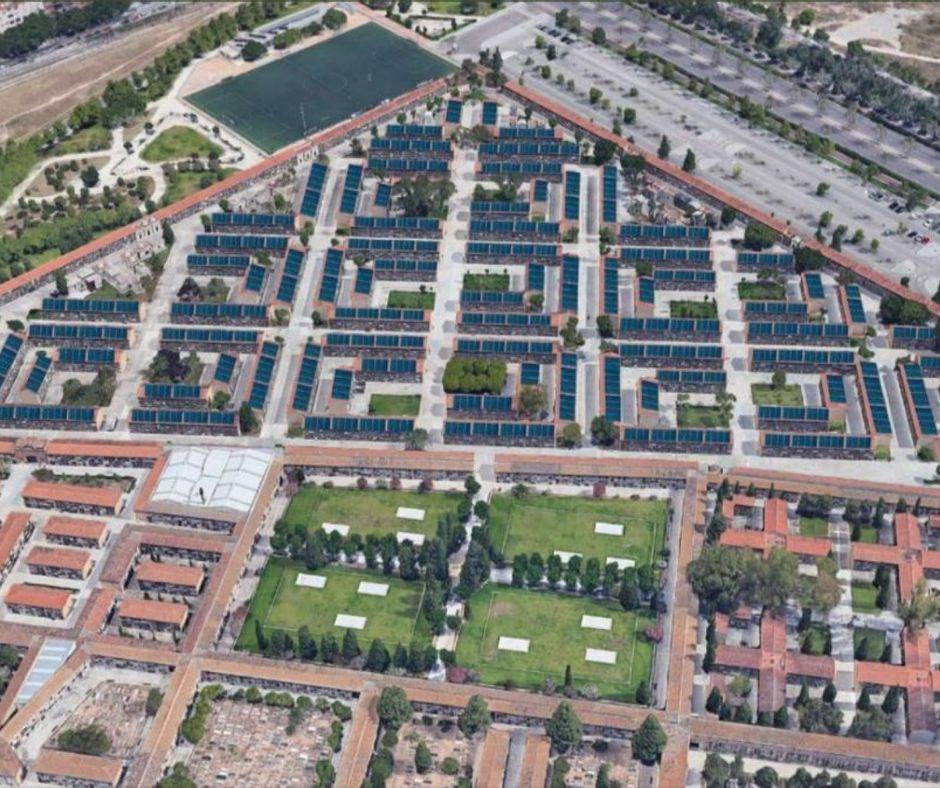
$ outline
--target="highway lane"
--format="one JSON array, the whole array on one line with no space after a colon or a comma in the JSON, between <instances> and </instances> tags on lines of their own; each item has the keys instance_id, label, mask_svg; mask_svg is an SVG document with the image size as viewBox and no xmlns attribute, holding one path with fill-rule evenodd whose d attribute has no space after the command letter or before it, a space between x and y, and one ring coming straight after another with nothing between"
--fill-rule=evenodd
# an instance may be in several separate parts
<instances>
[{"instance_id":1,"label":"highway lane","mask_svg":"<svg viewBox=\"0 0 940 788\"><path fill-rule=\"evenodd\" d=\"M849 226L849 235L860 227L867 237L859 248L846 247L861 259L897 279L908 277L913 288L932 295L940 279L940 245L935 241L924 247L897 235L883 236L883 232L895 232L900 220L925 233L921 218L895 214L883 203L870 199L865 182L839 167L818 158L764 130L751 128L736 115L690 93L646 70L582 40L568 46L554 39L560 56L549 63L533 44L539 25L551 24L554 18L537 7L515 6L458 34L453 41L440 45L451 57L474 56L480 47L501 47L506 75L516 78L524 72L525 81L539 91L606 126L611 126L618 107L631 106L637 109L637 124L625 127L624 134L634 136L639 145L654 151L663 132L671 139L673 161L681 161L686 147L693 147L698 159L697 173L739 197L789 220L804 233L814 233L819 215L826 210L833 211L833 227L841 223ZM591 104L586 95L590 86L598 86L611 101L610 112ZM557 85L554 78L560 73L575 83L576 89L573 93ZM532 70L547 63L553 71L551 80L543 80ZM823 179L831 185L827 196L816 197L816 184ZM868 249L869 238L879 238L880 248L874 253ZM628 97L631 87L638 91L638 97ZM526 67L525 60L531 57L534 64Z\"/></svg>"}]
</instances>

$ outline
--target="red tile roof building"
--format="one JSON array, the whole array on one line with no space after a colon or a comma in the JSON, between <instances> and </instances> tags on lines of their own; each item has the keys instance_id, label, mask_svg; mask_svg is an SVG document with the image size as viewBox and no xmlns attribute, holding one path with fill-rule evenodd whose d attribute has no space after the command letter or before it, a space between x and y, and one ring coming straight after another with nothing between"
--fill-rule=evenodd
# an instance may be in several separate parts
<instances>
[{"instance_id":1,"label":"red tile roof building","mask_svg":"<svg viewBox=\"0 0 940 788\"><path fill-rule=\"evenodd\" d=\"M66 545L80 546L90 548L101 548L107 540L107 527L104 522L97 520L90 520L60 515L53 515L47 521L43 529L43 535L49 541Z\"/></svg>"},{"instance_id":2,"label":"red tile roof building","mask_svg":"<svg viewBox=\"0 0 940 788\"><path fill-rule=\"evenodd\" d=\"M23 497L25 505L37 508L51 508L74 512L104 515L117 515L121 509L122 489L115 485L96 487L82 485L31 480L24 486Z\"/></svg>"},{"instance_id":3,"label":"red tile roof building","mask_svg":"<svg viewBox=\"0 0 940 788\"><path fill-rule=\"evenodd\" d=\"M26 565L31 573L83 580L90 574L93 564L91 556L88 550L37 546L31 549L26 559Z\"/></svg>"},{"instance_id":4,"label":"red tile roof building","mask_svg":"<svg viewBox=\"0 0 940 788\"><path fill-rule=\"evenodd\" d=\"M185 604L126 597L118 604L117 615L123 625L137 628L161 630L182 630L189 616L189 609Z\"/></svg>"},{"instance_id":5,"label":"red tile roof building","mask_svg":"<svg viewBox=\"0 0 940 788\"><path fill-rule=\"evenodd\" d=\"M15 613L27 615L35 615L49 618L62 619L66 618L71 611L74 600L72 592L64 589L30 584L17 584L10 587L6 594L4 601L8 608Z\"/></svg>"}]
</instances>

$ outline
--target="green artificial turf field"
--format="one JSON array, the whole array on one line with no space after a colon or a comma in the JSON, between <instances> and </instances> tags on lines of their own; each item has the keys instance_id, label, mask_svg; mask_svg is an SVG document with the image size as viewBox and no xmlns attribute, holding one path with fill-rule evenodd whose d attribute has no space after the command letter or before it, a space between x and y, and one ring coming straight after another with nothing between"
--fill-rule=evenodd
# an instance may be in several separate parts
<instances>
[{"instance_id":1,"label":"green artificial turf field","mask_svg":"<svg viewBox=\"0 0 940 788\"><path fill-rule=\"evenodd\" d=\"M537 551L545 559L556 550L582 554L585 559L595 557L604 565L606 558L633 558L638 566L655 562L664 544L667 510L667 502L660 500L654 501L530 495L523 498L495 494L491 502L488 525L494 546L503 552L507 563L519 552L530 554ZM624 525L623 536L599 534L594 532L596 522Z\"/></svg>"},{"instance_id":2,"label":"green artificial turf field","mask_svg":"<svg viewBox=\"0 0 940 788\"><path fill-rule=\"evenodd\" d=\"M306 524L310 529L321 528L323 523L343 524L350 526L350 534L357 533L363 537L371 533L381 536L404 531L434 536L439 518L447 512L456 512L461 496L442 493L423 493L372 489L330 488L308 486L302 488L292 499L284 516L285 521L292 527L298 523ZM425 509L425 518L421 521L397 518L398 507Z\"/></svg>"},{"instance_id":3,"label":"green artificial turf field","mask_svg":"<svg viewBox=\"0 0 940 788\"><path fill-rule=\"evenodd\" d=\"M457 645L457 663L478 673L481 681L488 684L499 684L509 681L528 689L541 689L549 676L561 687L566 665L570 665L575 686L595 685L601 697L632 702L638 683L649 680L653 648L643 631L656 622L652 617L625 611L617 602L511 588L489 584L471 596L469 603L471 614L460 633ZM616 651L616 664L611 665L585 661L586 648ZM501 636L530 640L528 654L502 650L497 647ZM612 619L610 631L582 628L581 619L584 614Z\"/></svg>"},{"instance_id":4,"label":"green artificial turf field","mask_svg":"<svg viewBox=\"0 0 940 788\"><path fill-rule=\"evenodd\" d=\"M273 556L267 563L250 605L249 614L237 640L236 648L257 651L254 620L260 620L267 635L278 629L287 632L296 640L296 631L305 624L316 639L325 634L333 634L340 640L345 630L334 623L337 615L342 613L367 617L365 628L355 631L361 648L365 650L373 638L381 638L389 648L400 642L407 646L414 637L427 639L423 616L419 616L423 587L421 583L411 583L376 572L363 571L334 566L308 571L303 563ZM358 586L363 581L389 584L388 594L384 597L358 594ZM319 589L295 585L298 572L327 577L326 585Z\"/></svg>"},{"instance_id":5,"label":"green artificial turf field","mask_svg":"<svg viewBox=\"0 0 940 788\"><path fill-rule=\"evenodd\" d=\"M447 62L373 23L369 23L188 96L188 101L264 151L270 153L315 132L328 127L409 91L420 84L449 74L454 70Z\"/></svg>"}]
</instances>

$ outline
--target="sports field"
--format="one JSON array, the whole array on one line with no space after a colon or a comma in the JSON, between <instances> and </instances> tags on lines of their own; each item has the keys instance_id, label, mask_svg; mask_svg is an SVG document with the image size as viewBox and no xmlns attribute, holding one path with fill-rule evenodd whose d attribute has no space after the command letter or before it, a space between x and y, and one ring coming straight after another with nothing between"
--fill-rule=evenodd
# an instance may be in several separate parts
<instances>
[{"instance_id":1,"label":"sports field","mask_svg":"<svg viewBox=\"0 0 940 788\"><path fill-rule=\"evenodd\" d=\"M488 525L494 547L502 551L508 563L518 553L539 553L544 559L556 551L579 553L586 559L595 557L604 565L606 558L632 558L638 566L655 562L664 544L668 502L661 500L633 500L531 495L521 498L496 494L491 502ZM597 522L623 525L623 536L594 533Z\"/></svg>"},{"instance_id":2,"label":"sports field","mask_svg":"<svg viewBox=\"0 0 940 788\"><path fill-rule=\"evenodd\" d=\"M656 622L651 616L625 611L617 602L511 588L490 583L471 597L469 603L471 614L460 632L456 651L458 664L476 671L484 684L502 684L510 680L523 689L541 689L549 676L560 687L563 682L566 665L570 665L575 686L595 685L601 697L632 702L638 683L649 680L653 648L643 631ZM616 663L611 665L585 661L586 648L616 651ZM527 654L497 648L501 636L530 640ZM582 628L582 614L612 619L610 631Z\"/></svg>"},{"instance_id":3,"label":"sports field","mask_svg":"<svg viewBox=\"0 0 940 788\"><path fill-rule=\"evenodd\" d=\"M269 153L408 91L420 84L446 75L455 70L447 62L373 23L368 23L281 59L188 96L187 100L261 149Z\"/></svg>"},{"instance_id":4,"label":"sports field","mask_svg":"<svg viewBox=\"0 0 940 788\"><path fill-rule=\"evenodd\" d=\"M389 648L400 642L407 646L415 636L423 640L428 637L423 617L419 616L423 587L421 583L410 583L378 573L333 566L313 571L305 569L303 563L273 556L267 563L257 589L251 601L249 615L236 643L237 649L258 650L253 620L260 620L267 635L278 629L287 632L296 640L296 631L305 624L316 639L325 634L333 634L340 640L345 630L334 623L338 613L366 617L365 627L355 631L361 648L365 650L373 638L381 638ZM358 589L361 581L389 584L388 594L384 597L359 594ZM295 585L298 573L325 576L327 580L323 589Z\"/></svg>"},{"instance_id":5,"label":"sports field","mask_svg":"<svg viewBox=\"0 0 940 788\"><path fill-rule=\"evenodd\" d=\"M435 535L439 518L449 512L456 513L461 496L454 494L369 489L333 488L305 486L292 498L284 517L291 530L298 524L304 524L310 529L322 528L323 523L349 525L350 534L356 533L363 537L371 533L382 536L403 531L423 534L429 538ZM398 507L422 509L426 512L423 521L404 519L397 516Z\"/></svg>"}]
</instances>

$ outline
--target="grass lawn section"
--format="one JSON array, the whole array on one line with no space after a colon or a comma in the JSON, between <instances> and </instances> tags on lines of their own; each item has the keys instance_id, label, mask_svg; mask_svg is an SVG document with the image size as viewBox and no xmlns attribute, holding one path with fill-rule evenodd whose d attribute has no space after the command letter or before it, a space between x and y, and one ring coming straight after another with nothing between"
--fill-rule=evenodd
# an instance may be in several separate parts
<instances>
[{"instance_id":1,"label":"grass lawn section","mask_svg":"<svg viewBox=\"0 0 940 788\"><path fill-rule=\"evenodd\" d=\"M867 543L874 544L878 543L879 534L877 529L871 526L862 526L859 530L859 537L856 541L863 543Z\"/></svg>"},{"instance_id":2,"label":"grass lawn section","mask_svg":"<svg viewBox=\"0 0 940 788\"><path fill-rule=\"evenodd\" d=\"M189 96L191 103L268 153L409 91L422 83L448 75L454 70L451 65L407 40L373 23L368 23Z\"/></svg>"},{"instance_id":3,"label":"grass lawn section","mask_svg":"<svg viewBox=\"0 0 940 788\"><path fill-rule=\"evenodd\" d=\"M342 489L305 486L293 497L284 516L289 524L304 523L310 528L320 528L324 522L350 525L350 533L358 533L364 537L371 532L380 536L401 531L423 534L431 538L436 532L438 519L447 512L455 513L461 496L457 494L435 493L420 493L407 491ZM395 515L399 507L421 508L425 510L425 519L421 521L401 519Z\"/></svg>"},{"instance_id":4,"label":"grass lawn section","mask_svg":"<svg viewBox=\"0 0 940 788\"><path fill-rule=\"evenodd\" d=\"M878 589L870 583L852 583L851 587L852 595L852 604L854 612L876 614L880 613L880 609L876 603L878 593Z\"/></svg>"},{"instance_id":5,"label":"grass lawn section","mask_svg":"<svg viewBox=\"0 0 940 788\"><path fill-rule=\"evenodd\" d=\"M556 550L581 553L585 559L595 557L604 564L607 557L632 558L640 565L653 563L664 545L667 510L666 501L642 501L553 496L532 496L517 499L507 495L495 495L491 502L488 524L494 546L503 552L508 563L518 553L540 553L544 560ZM594 533L597 521L625 525L622 537Z\"/></svg>"},{"instance_id":6,"label":"grass lawn section","mask_svg":"<svg viewBox=\"0 0 940 788\"><path fill-rule=\"evenodd\" d=\"M111 144L111 133L109 129L99 125L94 125L77 132L55 146L52 155L62 155L107 149Z\"/></svg>"},{"instance_id":7,"label":"grass lawn section","mask_svg":"<svg viewBox=\"0 0 940 788\"><path fill-rule=\"evenodd\" d=\"M205 187L202 182L203 177L216 175L211 172L197 172L188 171L184 172L177 172L168 178L167 188L165 195L168 202L172 203ZM221 168L219 181L238 171L238 168ZM214 179L208 185L217 181Z\"/></svg>"},{"instance_id":8,"label":"grass lawn section","mask_svg":"<svg viewBox=\"0 0 940 788\"><path fill-rule=\"evenodd\" d=\"M340 641L345 630L334 625L336 614L343 613L367 617L366 626L361 630L355 630L361 648L365 651L373 638L381 638L390 648L399 642L406 645L415 637L427 639L427 631L420 628L424 620L419 615L423 586L419 583L411 583L377 573L334 566L314 571L307 570L302 563L279 557L271 557L267 563L250 605L250 621L240 632L236 645L239 649L257 651L253 619L261 620L267 635L278 629L290 632L296 643L296 631L305 624L317 639L324 634L334 634ZM322 590L295 585L298 572L327 576L326 585ZM362 580L389 584L388 596L383 597L359 594L357 590Z\"/></svg>"},{"instance_id":9,"label":"grass lawn section","mask_svg":"<svg viewBox=\"0 0 940 788\"><path fill-rule=\"evenodd\" d=\"M370 415L381 416L417 416L420 408L420 395L405 395L373 394L370 399L369 410Z\"/></svg>"},{"instance_id":10,"label":"grass lawn section","mask_svg":"<svg viewBox=\"0 0 940 788\"><path fill-rule=\"evenodd\" d=\"M831 635L828 625L815 623L810 625L804 633L802 633L801 646L802 653L813 655L825 655L830 653L831 647Z\"/></svg>"},{"instance_id":11,"label":"grass lawn section","mask_svg":"<svg viewBox=\"0 0 940 788\"><path fill-rule=\"evenodd\" d=\"M828 519L817 517L801 517L799 523L800 535L807 537L815 537L828 538Z\"/></svg>"},{"instance_id":12,"label":"grass lawn section","mask_svg":"<svg viewBox=\"0 0 940 788\"><path fill-rule=\"evenodd\" d=\"M184 126L173 126L163 131L147 145L141 153L141 158L152 163L188 159L194 154L199 158L207 158L212 151L221 156L223 150L221 146L211 141L202 134L191 128Z\"/></svg>"},{"instance_id":13,"label":"grass lawn section","mask_svg":"<svg viewBox=\"0 0 940 788\"><path fill-rule=\"evenodd\" d=\"M653 647L642 632L656 622L648 615L626 612L617 602L526 590L488 584L469 599L471 615L461 631L456 650L458 664L477 671L483 683L496 685L511 680L519 687L534 690L542 689L545 678L550 676L560 687L564 678L565 666L570 664L575 686L595 685L602 697L622 701L633 701L636 688L641 681L649 679ZM589 662L584 659L587 647L618 652L616 664L610 665ZM528 654L497 649L500 636L530 639ZM581 628L581 618L584 614L612 618L612 629L608 631Z\"/></svg>"},{"instance_id":14,"label":"grass lawn section","mask_svg":"<svg viewBox=\"0 0 940 788\"><path fill-rule=\"evenodd\" d=\"M770 405L803 407L803 398L801 386L797 384L787 384L781 388L775 388L770 384L752 384L751 391L754 405Z\"/></svg>"},{"instance_id":15,"label":"grass lawn section","mask_svg":"<svg viewBox=\"0 0 940 788\"><path fill-rule=\"evenodd\" d=\"M707 405L696 405L685 403L680 403L677 408L677 420L679 428L728 428L728 421L722 416L720 407Z\"/></svg>"},{"instance_id":16,"label":"grass lawn section","mask_svg":"<svg viewBox=\"0 0 940 788\"><path fill-rule=\"evenodd\" d=\"M857 651L860 643L863 639L867 639L867 645L868 661L879 661L885 646L885 633L884 631L863 627L858 627L853 630L854 649Z\"/></svg>"},{"instance_id":17,"label":"grass lawn section","mask_svg":"<svg viewBox=\"0 0 940 788\"><path fill-rule=\"evenodd\" d=\"M463 279L463 289L470 291L479 291L504 292L509 290L510 278L508 273L490 273L478 274L466 273Z\"/></svg>"},{"instance_id":18,"label":"grass lawn section","mask_svg":"<svg viewBox=\"0 0 940 788\"><path fill-rule=\"evenodd\" d=\"M784 285L776 282L764 282L744 281L738 283L738 289L739 297L743 300L785 300L786 296L786 290Z\"/></svg>"},{"instance_id":19,"label":"grass lawn section","mask_svg":"<svg viewBox=\"0 0 940 788\"><path fill-rule=\"evenodd\" d=\"M710 319L717 318L717 305L712 301L670 301L670 317L677 318Z\"/></svg>"},{"instance_id":20,"label":"grass lawn section","mask_svg":"<svg viewBox=\"0 0 940 788\"><path fill-rule=\"evenodd\" d=\"M435 294L431 292L391 291L388 296L387 303L387 308L404 309L413 309L434 310Z\"/></svg>"}]
</instances>

